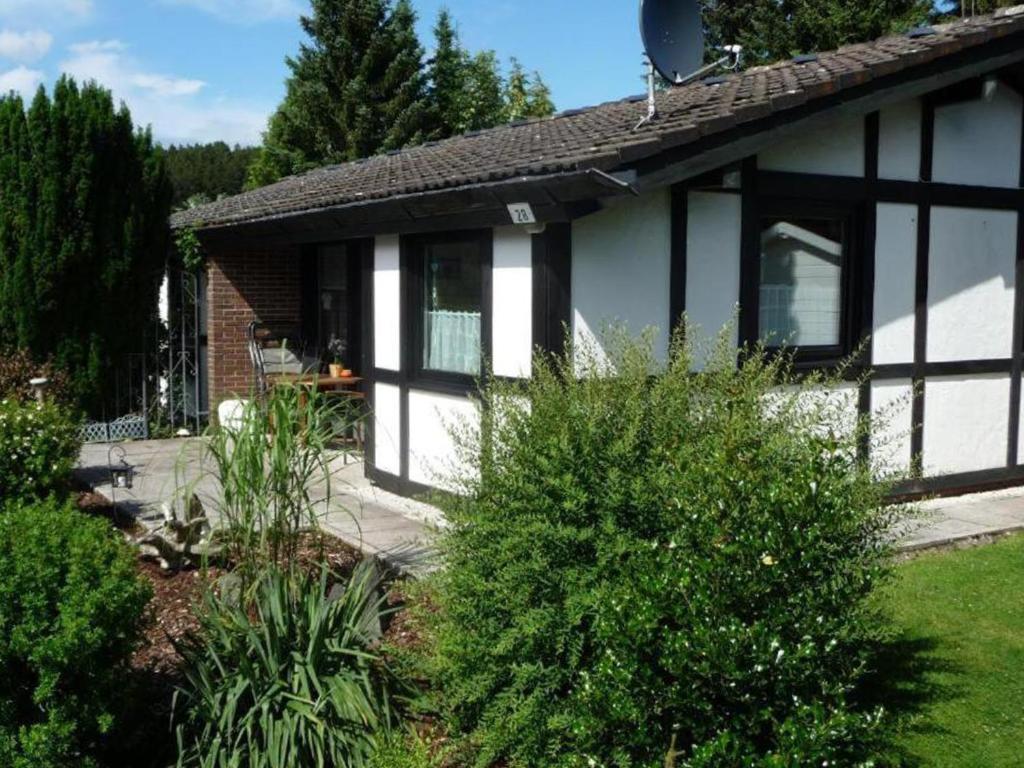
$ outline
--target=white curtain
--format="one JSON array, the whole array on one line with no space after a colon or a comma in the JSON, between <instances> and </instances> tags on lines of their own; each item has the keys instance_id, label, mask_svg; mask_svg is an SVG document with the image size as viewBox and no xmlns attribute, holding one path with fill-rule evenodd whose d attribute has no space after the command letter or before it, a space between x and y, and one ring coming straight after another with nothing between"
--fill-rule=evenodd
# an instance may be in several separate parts
<instances>
[{"instance_id":1,"label":"white curtain","mask_svg":"<svg viewBox=\"0 0 1024 768\"><path fill-rule=\"evenodd\" d=\"M840 292L837 285L820 286L816 285L789 285L767 284L760 287L760 325L762 336L770 334L769 343L773 345L829 345L838 343L840 316Z\"/></svg>"},{"instance_id":2,"label":"white curtain","mask_svg":"<svg viewBox=\"0 0 1024 768\"><path fill-rule=\"evenodd\" d=\"M476 375L480 373L481 357L481 314L477 312L461 312L440 310L426 312L426 352L425 369Z\"/></svg>"}]
</instances>

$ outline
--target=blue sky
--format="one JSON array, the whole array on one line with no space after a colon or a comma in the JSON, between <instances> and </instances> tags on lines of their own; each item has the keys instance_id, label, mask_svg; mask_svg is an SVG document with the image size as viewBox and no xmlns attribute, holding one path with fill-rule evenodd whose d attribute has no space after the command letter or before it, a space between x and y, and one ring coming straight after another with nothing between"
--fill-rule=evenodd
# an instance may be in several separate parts
<instances>
[{"instance_id":1,"label":"blue sky","mask_svg":"<svg viewBox=\"0 0 1024 768\"><path fill-rule=\"evenodd\" d=\"M287 70L283 58L296 51L303 36L296 18L307 6L307 0L0 0L0 91L32 92L41 83L49 85L62 72L102 82L130 106L137 122L151 124L157 139L167 142L222 140L254 144L282 93ZM529 68L539 69L551 87L558 108L583 106L641 91L641 45L636 23L636 3L632 0L414 0L425 45L431 44L430 28L441 5L449 8L457 20L464 43L473 49L492 48L504 59L514 54Z\"/></svg>"}]
</instances>

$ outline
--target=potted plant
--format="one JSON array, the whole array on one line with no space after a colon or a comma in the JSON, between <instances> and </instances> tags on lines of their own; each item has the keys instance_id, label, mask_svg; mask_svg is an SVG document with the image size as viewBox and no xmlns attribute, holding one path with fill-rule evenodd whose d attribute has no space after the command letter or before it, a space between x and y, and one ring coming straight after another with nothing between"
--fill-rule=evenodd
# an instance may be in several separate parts
<instances>
[{"instance_id":1,"label":"potted plant","mask_svg":"<svg viewBox=\"0 0 1024 768\"><path fill-rule=\"evenodd\" d=\"M329 358L329 373L332 378L342 378L346 372L342 359L347 348L345 341L336 337L332 337L327 346Z\"/></svg>"}]
</instances>

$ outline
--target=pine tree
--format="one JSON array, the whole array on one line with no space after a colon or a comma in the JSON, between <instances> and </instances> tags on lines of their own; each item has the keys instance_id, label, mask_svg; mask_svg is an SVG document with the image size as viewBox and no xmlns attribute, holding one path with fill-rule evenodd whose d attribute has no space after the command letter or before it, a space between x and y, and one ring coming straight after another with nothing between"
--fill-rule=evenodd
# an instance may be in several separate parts
<instances>
[{"instance_id":1,"label":"pine tree","mask_svg":"<svg viewBox=\"0 0 1024 768\"><path fill-rule=\"evenodd\" d=\"M379 150L393 150L423 142L429 129L429 107L426 76L423 63L424 52L415 31L416 17L409 0L399 0L382 30L389 55L381 82L381 89L386 96L378 113L382 121L381 131L382 137L378 145Z\"/></svg>"},{"instance_id":2,"label":"pine tree","mask_svg":"<svg viewBox=\"0 0 1024 768\"><path fill-rule=\"evenodd\" d=\"M848 0L713 0L705 5L704 16L708 47L707 58L712 60L720 56L721 47L726 44L741 44L744 48L744 62L749 65L774 62L801 53L835 49L845 44L869 40L884 34L903 31L928 19L931 8L930 0L862 0L855 3Z\"/></svg>"},{"instance_id":3,"label":"pine tree","mask_svg":"<svg viewBox=\"0 0 1024 768\"><path fill-rule=\"evenodd\" d=\"M447 9L441 9L434 28L435 48L434 55L428 65L433 124L432 133L434 138L444 138L464 131L463 119L467 94L467 53L461 45L451 15Z\"/></svg>"},{"instance_id":4,"label":"pine tree","mask_svg":"<svg viewBox=\"0 0 1024 768\"><path fill-rule=\"evenodd\" d=\"M1019 0L952 0L948 2L937 3L936 16L954 18L958 17L985 14L989 14L1000 8L1015 6L1019 4Z\"/></svg>"},{"instance_id":5,"label":"pine tree","mask_svg":"<svg viewBox=\"0 0 1024 768\"><path fill-rule=\"evenodd\" d=\"M427 63L415 30L415 16L410 0L312 0L312 13L300 20L308 39L295 58L287 59L291 71L284 100L270 119L261 149L247 171L247 189L270 184L283 176L325 164L342 162L470 131L488 128L520 117L547 116L554 111L549 91L537 72L529 76L515 60L507 82L494 51L469 52L462 46L451 14L442 8L434 25L435 51Z\"/></svg>"},{"instance_id":6,"label":"pine tree","mask_svg":"<svg viewBox=\"0 0 1024 768\"><path fill-rule=\"evenodd\" d=\"M554 113L554 105L551 99L550 91L538 72L528 75L518 60L514 56L510 62L510 71L506 80L504 96L505 106L505 121L510 122L527 118L545 117Z\"/></svg>"},{"instance_id":7,"label":"pine tree","mask_svg":"<svg viewBox=\"0 0 1024 768\"><path fill-rule=\"evenodd\" d=\"M308 37L297 57L286 60L291 71L284 101L271 118L260 156L249 173L249 187L264 183L282 175L325 163L341 162L408 145L420 139L427 128L427 106L422 61L423 52L414 31L415 15L408 0L400 0L393 9L389 0L312 0L312 13L301 18L301 26Z\"/></svg>"},{"instance_id":8,"label":"pine tree","mask_svg":"<svg viewBox=\"0 0 1024 768\"><path fill-rule=\"evenodd\" d=\"M466 65L466 91L465 104L462 117L462 131L473 131L493 127L504 122L505 107L504 94L504 83L495 51L486 50L477 53L468 58Z\"/></svg>"}]
</instances>

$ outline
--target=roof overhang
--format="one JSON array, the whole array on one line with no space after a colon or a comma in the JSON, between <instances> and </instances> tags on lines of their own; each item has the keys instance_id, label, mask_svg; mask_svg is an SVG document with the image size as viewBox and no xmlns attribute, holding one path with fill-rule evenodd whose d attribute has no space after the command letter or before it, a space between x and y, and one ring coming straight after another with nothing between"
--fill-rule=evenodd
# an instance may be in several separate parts
<instances>
[{"instance_id":1,"label":"roof overhang","mask_svg":"<svg viewBox=\"0 0 1024 768\"><path fill-rule=\"evenodd\" d=\"M262 243L275 242L301 243L389 234L401 234L510 225L512 221L507 205L515 203L529 203L539 224L569 221L591 213L600 207L600 200L637 194L629 183L596 169L577 171L476 184L435 191L429 191L266 217L233 224L198 229L205 242L212 243L220 240L257 239Z\"/></svg>"},{"instance_id":2,"label":"roof overhang","mask_svg":"<svg viewBox=\"0 0 1024 768\"><path fill-rule=\"evenodd\" d=\"M857 86L841 90L834 95L818 98L801 105L644 159L615 173L616 177L629 184L640 193L659 187L688 180L734 164L782 141L826 127L837 119L865 115L892 104L926 95L987 74L1011 68L1024 62L1024 35L1018 33L994 40L984 46L964 50L891 75L872 79ZM1024 77L1009 76L1012 85L1014 80L1024 81Z\"/></svg>"}]
</instances>

